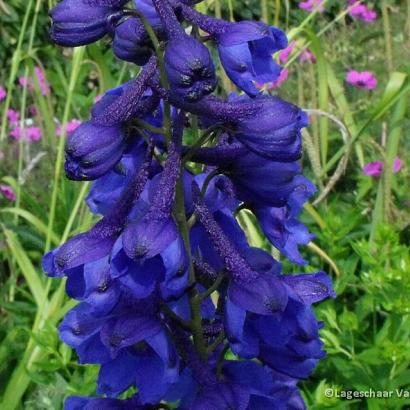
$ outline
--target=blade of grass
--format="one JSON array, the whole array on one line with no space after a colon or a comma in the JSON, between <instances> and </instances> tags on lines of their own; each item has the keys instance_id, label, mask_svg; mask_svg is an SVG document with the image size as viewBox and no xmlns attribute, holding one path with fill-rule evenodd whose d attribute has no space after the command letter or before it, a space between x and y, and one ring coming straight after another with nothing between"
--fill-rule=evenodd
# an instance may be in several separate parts
<instances>
[{"instance_id":1,"label":"blade of grass","mask_svg":"<svg viewBox=\"0 0 410 410\"><path fill-rule=\"evenodd\" d=\"M391 76L384 93L380 101L364 123L359 128L352 138L350 144L354 144L364 133L368 126L374 121L381 117L401 98L407 95L410 90L410 83L407 79L407 74L398 72L394 72ZM335 164L344 154L349 147L343 146L336 153L327 163L325 169L328 170L332 168Z\"/></svg>"},{"instance_id":2,"label":"blade of grass","mask_svg":"<svg viewBox=\"0 0 410 410\"><path fill-rule=\"evenodd\" d=\"M46 238L45 251L50 250L51 238L54 224L60 179L64 157L64 147L66 136L66 125L68 121L71 109L71 104L77 80L78 75L84 56L85 47L77 47L74 51L67 97L66 103L63 116L62 127L62 135L60 136L57 154L53 184L53 188L49 213L49 219L47 236Z\"/></svg>"},{"instance_id":3,"label":"blade of grass","mask_svg":"<svg viewBox=\"0 0 410 410\"><path fill-rule=\"evenodd\" d=\"M17 215L21 217L27 221L41 233L46 235L48 229L47 225L34 215L28 211L24 209L20 208L2 208L0 211L2 213L8 214ZM56 232L51 232L51 241L57 246L60 242L60 238L54 233Z\"/></svg>"},{"instance_id":4,"label":"blade of grass","mask_svg":"<svg viewBox=\"0 0 410 410\"><path fill-rule=\"evenodd\" d=\"M44 290L45 286L38 273L34 267L29 257L22 247L14 232L8 229L2 224L2 229L4 233L6 240L8 246L14 257L20 269L35 300L38 307L42 305L44 298L45 294Z\"/></svg>"},{"instance_id":5,"label":"blade of grass","mask_svg":"<svg viewBox=\"0 0 410 410\"><path fill-rule=\"evenodd\" d=\"M387 220L390 215L391 195L391 190L393 175L393 166L394 160L398 153L398 150L402 133L403 119L406 113L407 105L407 100L405 95L397 103L393 112L392 121L392 126L387 141L386 158L382 176L379 181L377 195L374 209L372 215L372 219L371 230L369 239L369 243L372 244L380 224Z\"/></svg>"},{"instance_id":6,"label":"blade of grass","mask_svg":"<svg viewBox=\"0 0 410 410\"><path fill-rule=\"evenodd\" d=\"M10 72L7 83L7 94L6 99L4 102L2 116L1 120L0 141L4 141L6 136L7 122L7 112L10 106L15 82L17 76L17 72L21 61L22 49L23 42L27 29L28 22L31 15L34 0L29 0L24 17L17 44L16 49L13 54Z\"/></svg>"},{"instance_id":7,"label":"blade of grass","mask_svg":"<svg viewBox=\"0 0 410 410\"><path fill-rule=\"evenodd\" d=\"M324 55L324 51L318 37L313 32L306 30L311 41L311 46L317 60L316 67L317 70L318 98L319 109L326 112L329 110L329 98L327 74L327 61ZM322 165L326 164L327 160L329 133L329 126L328 119L324 117L319 117L320 152Z\"/></svg>"}]
</instances>

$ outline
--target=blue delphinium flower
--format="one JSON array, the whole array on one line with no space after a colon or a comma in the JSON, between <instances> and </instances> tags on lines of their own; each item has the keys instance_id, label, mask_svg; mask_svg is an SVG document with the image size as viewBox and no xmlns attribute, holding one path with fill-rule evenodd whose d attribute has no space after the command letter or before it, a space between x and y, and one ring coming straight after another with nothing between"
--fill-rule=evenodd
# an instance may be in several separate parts
<instances>
[{"instance_id":1,"label":"blue delphinium flower","mask_svg":"<svg viewBox=\"0 0 410 410\"><path fill-rule=\"evenodd\" d=\"M72 396L65 401L65 410L129 409L148 410L173 408L181 410L285 410L306 408L296 383L309 376L325 354L312 304L335 296L328 276L323 272L284 275L282 265L264 250L251 246L240 223L242 211L253 214L267 240L293 263L306 264L299 248L315 238L298 219L305 203L315 193L315 186L303 176L301 131L308 123L306 114L296 106L277 97L257 95L254 81L273 81L281 71L271 56L287 44L283 32L259 22L230 23L200 14L191 7L197 0L136 0L136 10L127 8L124 0L62 0L51 12L53 38L62 45L85 45L109 33L113 36L113 50L118 57L142 67L137 77L108 92L92 107L91 118L67 138L65 168L69 179L94 181L86 200L91 212L100 218L87 232L79 233L44 256L43 268L50 277L66 277L66 295L79 302L64 318L59 327L60 339L75 350L81 364L99 364L99 372L93 397ZM203 29L216 44L222 65L233 82L247 94L224 100L212 95L217 83L212 56L195 29L188 31L186 23ZM148 35L147 22L153 27Z\"/></svg>"},{"instance_id":2,"label":"blue delphinium flower","mask_svg":"<svg viewBox=\"0 0 410 410\"><path fill-rule=\"evenodd\" d=\"M74 47L89 44L103 37L109 30L109 19L116 15L127 2L127 0L102 0L98 1L72 0L63 0L54 7L50 12L52 23L50 34L52 38L57 44Z\"/></svg>"},{"instance_id":3,"label":"blue delphinium flower","mask_svg":"<svg viewBox=\"0 0 410 410\"><path fill-rule=\"evenodd\" d=\"M203 15L183 4L179 4L184 18L196 24L211 35L216 42L220 60L229 78L242 90L252 97L260 93L255 84L276 81L281 73L281 68L272 57L275 53L287 47L288 42L285 33L279 29L268 25L262 22L250 21L244 21L233 23L220 20Z\"/></svg>"},{"instance_id":4,"label":"blue delphinium flower","mask_svg":"<svg viewBox=\"0 0 410 410\"><path fill-rule=\"evenodd\" d=\"M113 51L116 56L122 60L132 62L141 66L145 65L152 54L153 47L142 23L139 19L131 18L120 23L115 29L115 33L113 41Z\"/></svg>"},{"instance_id":5,"label":"blue delphinium flower","mask_svg":"<svg viewBox=\"0 0 410 410\"><path fill-rule=\"evenodd\" d=\"M170 4L159 0L152 0L162 21L168 37L168 41L165 49L164 58L165 67L172 92L188 101L196 101L209 94L216 88L217 82L214 65L208 49L199 41L187 35L179 23Z\"/></svg>"}]
</instances>

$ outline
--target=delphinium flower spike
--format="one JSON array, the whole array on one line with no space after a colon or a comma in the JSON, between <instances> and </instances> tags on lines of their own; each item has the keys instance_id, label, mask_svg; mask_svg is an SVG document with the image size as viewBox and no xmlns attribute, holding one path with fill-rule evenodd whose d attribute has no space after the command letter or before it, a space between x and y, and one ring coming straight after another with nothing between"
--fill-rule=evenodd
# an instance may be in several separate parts
<instances>
[{"instance_id":1,"label":"delphinium flower spike","mask_svg":"<svg viewBox=\"0 0 410 410\"><path fill-rule=\"evenodd\" d=\"M334 295L329 277L323 272L285 275L280 262L262 249L252 247L236 216L242 209L253 213L268 241L294 264L307 264L300 248L314 237L298 219L304 204L316 190L302 174L302 128L308 126L307 115L298 107L279 98L260 94L256 82L276 82L282 70L271 56L288 45L284 32L260 22L228 22L201 14L193 8L197 0L136 0L134 10L126 0L63 0L50 13L53 20L51 34L57 43L68 46L86 45L108 34L113 38L113 49L117 57L142 67L138 76L105 93L91 109L91 117L67 136L65 169L69 179L94 181L86 200L91 212L102 217L89 230L76 235L43 257L43 268L50 277L67 277L66 293L80 303L67 313L59 327L60 338L76 351L80 363L100 365L95 390L87 397L73 396L65 401L65 410L129 409L152 410L175 408L181 410L211 410L305 409L296 383L309 376L325 353L318 333L322 325L317 321L311 305ZM214 61L208 46L215 46L227 75L246 94L225 99L212 94L217 84ZM199 28L209 35L201 39Z\"/></svg>"}]
</instances>

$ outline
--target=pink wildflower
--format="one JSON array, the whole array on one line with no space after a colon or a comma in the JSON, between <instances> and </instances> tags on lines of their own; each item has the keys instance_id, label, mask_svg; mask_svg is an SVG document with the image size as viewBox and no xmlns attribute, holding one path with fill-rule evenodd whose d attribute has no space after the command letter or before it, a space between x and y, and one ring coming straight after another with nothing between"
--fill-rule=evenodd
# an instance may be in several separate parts
<instances>
[{"instance_id":1,"label":"pink wildflower","mask_svg":"<svg viewBox=\"0 0 410 410\"><path fill-rule=\"evenodd\" d=\"M373 73L367 71L359 72L354 70L350 70L346 76L346 81L355 87L358 88L370 90L374 89L377 85L377 80Z\"/></svg>"},{"instance_id":2,"label":"pink wildflower","mask_svg":"<svg viewBox=\"0 0 410 410\"><path fill-rule=\"evenodd\" d=\"M66 124L66 133L68 134L74 131L81 123L81 121L77 119L73 119ZM56 132L57 136L61 136L62 134L62 125L61 125L57 127Z\"/></svg>"},{"instance_id":3,"label":"pink wildflower","mask_svg":"<svg viewBox=\"0 0 410 410\"><path fill-rule=\"evenodd\" d=\"M49 95L50 91L50 88L45 77L44 71L43 71L41 67L37 66L34 69L34 71L38 81L41 93L44 96Z\"/></svg>"},{"instance_id":4,"label":"pink wildflower","mask_svg":"<svg viewBox=\"0 0 410 410\"><path fill-rule=\"evenodd\" d=\"M403 165L403 161L398 157L396 157L393 164L393 171L394 173L398 173L401 169Z\"/></svg>"},{"instance_id":5,"label":"pink wildflower","mask_svg":"<svg viewBox=\"0 0 410 410\"><path fill-rule=\"evenodd\" d=\"M285 82L288 77L289 73L289 69L283 68L277 80L268 83L262 84L264 83L256 83L257 88L261 89L265 87L266 87L267 90L271 90L279 87Z\"/></svg>"},{"instance_id":6,"label":"pink wildflower","mask_svg":"<svg viewBox=\"0 0 410 410\"><path fill-rule=\"evenodd\" d=\"M309 62L313 64L315 64L317 61L316 57L313 53L312 51L311 51L307 48L306 48L300 53L299 58L299 60L305 62Z\"/></svg>"},{"instance_id":7,"label":"pink wildflower","mask_svg":"<svg viewBox=\"0 0 410 410\"><path fill-rule=\"evenodd\" d=\"M377 13L373 10L369 8L364 4L358 3L357 5L357 0L349 0L348 5L349 7L353 6L349 11L349 15L354 19L361 20L369 23L372 22L377 19Z\"/></svg>"},{"instance_id":8,"label":"pink wildflower","mask_svg":"<svg viewBox=\"0 0 410 410\"><path fill-rule=\"evenodd\" d=\"M286 67L284 70L283 68L277 80L273 81L268 85L268 89L272 89L280 87L287 79L289 74L289 71Z\"/></svg>"},{"instance_id":9,"label":"pink wildflower","mask_svg":"<svg viewBox=\"0 0 410 410\"><path fill-rule=\"evenodd\" d=\"M26 128L24 134L27 141L31 142L35 142L39 141L42 137L42 133L41 128L35 126L31 126Z\"/></svg>"},{"instance_id":10,"label":"pink wildflower","mask_svg":"<svg viewBox=\"0 0 410 410\"><path fill-rule=\"evenodd\" d=\"M296 42L294 41L292 41L286 48L279 53L279 59L281 63L285 63L288 59L290 55L296 46Z\"/></svg>"},{"instance_id":11,"label":"pink wildflower","mask_svg":"<svg viewBox=\"0 0 410 410\"><path fill-rule=\"evenodd\" d=\"M367 163L363 168L363 173L368 176L377 177L379 177L382 173L384 167L384 163L381 161L375 161L373 162ZM393 164L393 171L394 173L398 173L401 169L403 165L403 161L398 157L396 157Z\"/></svg>"},{"instance_id":12,"label":"pink wildflower","mask_svg":"<svg viewBox=\"0 0 410 410\"><path fill-rule=\"evenodd\" d=\"M16 195L11 187L7 185L0 185L0 192L4 197L10 201L14 202L16 199Z\"/></svg>"},{"instance_id":13,"label":"pink wildflower","mask_svg":"<svg viewBox=\"0 0 410 410\"><path fill-rule=\"evenodd\" d=\"M33 83L31 78L22 76L20 77L19 78L19 83L21 87L26 87L30 90L33 90Z\"/></svg>"},{"instance_id":14,"label":"pink wildflower","mask_svg":"<svg viewBox=\"0 0 410 410\"><path fill-rule=\"evenodd\" d=\"M373 161L375 162L371 162L364 165L363 169L363 173L368 176L370 176L377 177L381 175L383 168L383 162L381 161Z\"/></svg>"},{"instance_id":15,"label":"pink wildflower","mask_svg":"<svg viewBox=\"0 0 410 410\"><path fill-rule=\"evenodd\" d=\"M19 141L22 136L23 132L22 128L17 126L18 127L13 128L10 133L10 136L15 139Z\"/></svg>"},{"instance_id":16,"label":"pink wildflower","mask_svg":"<svg viewBox=\"0 0 410 410\"><path fill-rule=\"evenodd\" d=\"M323 0L307 0L299 3L299 8L311 12L318 10L320 13L324 12L325 8L324 10Z\"/></svg>"},{"instance_id":17,"label":"pink wildflower","mask_svg":"<svg viewBox=\"0 0 410 410\"><path fill-rule=\"evenodd\" d=\"M35 142L39 141L42 137L42 132L40 128L35 126L31 126L26 128L16 127L11 130L10 135L13 139L19 140L22 138L29 142Z\"/></svg>"},{"instance_id":18,"label":"pink wildflower","mask_svg":"<svg viewBox=\"0 0 410 410\"><path fill-rule=\"evenodd\" d=\"M8 121L13 125L15 125L18 123L20 116L19 112L16 111L12 109L8 109L7 114Z\"/></svg>"},{"instance_id":19,"label":"pink wildflower","mask_svg":"<svg viewBox=\"0 0 410 410\"><path fill-rule=\"evenodd\" d=\"M1 85L0 88L0 101L4 100L6 98L7 94L6 90Z\"/></svg>"}]
</instances>

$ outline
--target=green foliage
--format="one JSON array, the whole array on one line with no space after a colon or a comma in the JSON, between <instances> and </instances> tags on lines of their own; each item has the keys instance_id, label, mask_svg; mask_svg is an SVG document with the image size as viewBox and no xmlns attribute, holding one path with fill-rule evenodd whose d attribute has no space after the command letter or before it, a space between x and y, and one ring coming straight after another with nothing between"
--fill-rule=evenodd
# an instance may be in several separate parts
<instances>
[{"instance_id":1,"label":"green foliage","mask_svg":"<svg viewBox=\"0 0 410 410\"><path fill-rule=\"evenodd\" d=\"M410 247L401 243L397 232L389 226L381 226L372 245L364 239L335 242L331 252L336 251L340 255L345 254L343 276L336 280L335 285L338 295L337 299L321 305L317 310L318 315L327 324L321 333L329 355L319 366L315 374L318 379L322 379L322 383L315 387L313 381L306 382L307 394L313 408L330 407L343 403L343 400L328 399L317 391L333 386L335 390L342 391L352 390L365 391L369 389L391 391L410 389L409 369L410 361L410 304L408 296L410 291L409 265L410 261ZM362 409L364 402L368 408L383 409L396 409L410 403L410 401L393 394L393 398L383 399L370 398L355 405L351 402L348 408ZM323 233L323 240L328 240L337 228Z\"/></svg>"}]
</instances>

